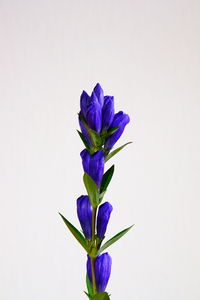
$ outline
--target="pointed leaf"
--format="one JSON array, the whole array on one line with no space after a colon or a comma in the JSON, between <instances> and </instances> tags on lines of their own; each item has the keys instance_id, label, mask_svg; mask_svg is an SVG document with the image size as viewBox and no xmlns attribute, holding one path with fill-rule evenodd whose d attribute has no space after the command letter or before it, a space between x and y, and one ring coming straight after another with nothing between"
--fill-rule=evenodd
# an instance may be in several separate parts
<instances>
[{"instance_id":1,"label":"pointed leaf","mask_svg":"<svg viewBox=\"0 0 200 300\"><path fill-rule=\"evenodd\" d=\"M88 127L87 126L87 130L90 136L91 140L92 140L95 147L97 148L101 148L103 143L101 138L99 134L95 131Z\"/></svg>"},{"instance_id":2,"label":"pointed leaf","mask_svg":"<svg viewBox=\"0 0 200 300\"><path fill-rule=\"evenodd\" d=\"M81 133L78 129L77 131L85 147L89 150L89 147L82 133L82 131Z\"/></svg>"},{"instance_id":3,"label":"pointed leaf","mask_svg":"<svg viewBox=\"0 0 200 300\"><path fill-rule=\"evenodd\" d=\"M105 292L101 293L99 293L95 295L92 299L93 300L110 300L110 299L109 295Z\"/></svg>"},{"instance_id":4,"label":"pointed leaf","mask_svg":"<svg viewBox=\"0 0 200 300\"><path fill-rule=\"evenodd\" d=\"M117 234L109 240L99 249L98 254L98 255L102 252L107 248L117 241L118 240L130 230L134 225L131 226L123 230Z\"/></svg>"},{"instance_id":5,"label":"pointed leaf","mask_svg":"<svg viewBox=\"0 0 200 300\"><path fill-rule=\"evenodd\" d=\"M107 155L106 154L105 161L106 162L112 157L125 147L127 145L132 143L133 142L129 142L116 149L111 152Z\"/></svg>"},{"instance_id":6,"label":"pointed leaf","mask_svg":"<svg viewBox=\"0 0 200 300\"><path fill-rule=\"evenodd\" d=\"M85 121L83 117L81 117L81 119L89 135L94 146L98 148L102 146L102 140L99 134L95 130L91 129Z\"/></svg>"},{"instance_id":7,"label":"pointed leaf","mask_svg":"<svg viewBox=\"0 0 200 300\"><path fill-rule=\"evenodd\" d=\"M89 295L86 291L84 291L85 295L87 295L88 298L91 299Z\"/></svg>"},{"instance_id":8,"label":"pointed leaf","mask_svg":"<svg viewBox=\"0 0 200 300\"><path fill-rule=\"evenodd\" d=\"M86 282L88 293L89 298L93 297L92 296L92 286L88 276L88 274L86 274Z\"/></svg>"},{"instance_id":9,"label":"pointed leaf","mask_svg":"<svg viewBox=\"0 0 200 300\"><path fill-rule=\"evenodd\" d=\"M104 196L106 192L106 190L102 192L101 192L99 196L99 205L103 199Z\"/></svg>"},{"instance_id":10,"label":"pointed leaf","mask_svg":"<svg viewBox=\"0 0 200 300\"><path fill-rule=\"evenodd\" d=\"M103 176L101 184L101 188L100 191L101 193L106 191L107 188L112 178L114 171L114 165L112 165L105 173Z\"/></svg>"},{"instance_id":11,"label":"pointed leaf","mask_svg":"<svg viewBox=\"0 0 200 300\"><path fill-rule=\"evenodd\" d=\"M91 205L94 207L97 207L99 203L99 193L98 188L96 184L92 178L86 173L84 173L83 180L89 197Z\"/></svg>"},{"instance_id":12,"label":"pointed leaf","mask_svg":"<svg viewBox=\"0 0 200 300\"><path fill-rule=\"evenodd\" d=\"M64 222L70 231L77 240L87 252L88 252L86 240L79 230L74 227L63 215L59 213L59 214L62 218Z\"/></svg>"},{"instance_id":13,"label":"pointed leaf","mask_svg":"<svg viewBox=\"0 0 200 300\"><path fill-rule=\"evenodd\" d=\"M120 129L120 126L115 126L117 127L113 127L108 130L106 136L107 137L111 135L115 132L116 132L119 127Z\"/></svg>"}]
</instances>

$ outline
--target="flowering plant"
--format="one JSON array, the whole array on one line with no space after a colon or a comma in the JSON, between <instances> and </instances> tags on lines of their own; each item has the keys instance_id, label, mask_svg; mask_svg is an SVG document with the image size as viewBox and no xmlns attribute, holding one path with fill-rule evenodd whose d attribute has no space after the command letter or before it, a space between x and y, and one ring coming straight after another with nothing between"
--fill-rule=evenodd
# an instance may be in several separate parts
<instances>
[{"instance_id":1,"label":"flowering plant","mask_svg":"<svg viewBox=\"0 0 200 300\"><path fill-rule=\"evenodd\" d=\"M116 149L111 150L120 137L130 120L129 116L121 111L115 114L114 107L114 96L105 96L100 84L97 84L90 97L84 90L80 98L80 111L78 115L79 123L81 129L78 133L86 148L80 153L84 172L83 181L88 195L81 195L77 200L77 213L83 234L77 229L62 215L60 215L68 228L87 253L87 258L86 269L87 267L86 278L87 292L85 292L89 299L94 300L110 300L110 295L105 291L110 276L112 261L111 256L107 253L101 253L114 243L130 230L131 226L121 231L102 245L111 213L113 209L112 205L108 202L102 203L105 194L114 172L114 164L104 173L104 167L106 162L131 142L127 143Z\"/></svg>"}]
</instances>

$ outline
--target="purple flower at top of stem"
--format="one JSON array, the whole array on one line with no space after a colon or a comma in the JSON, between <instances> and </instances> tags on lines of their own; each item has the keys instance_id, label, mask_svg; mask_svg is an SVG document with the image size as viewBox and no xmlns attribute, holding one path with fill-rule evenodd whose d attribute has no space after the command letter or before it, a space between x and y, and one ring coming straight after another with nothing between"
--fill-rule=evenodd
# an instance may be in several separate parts
<instances>
[{"instance_id":1,"label":"purple flower at top of stem","mask_svg":"<svg viewBox=\"0 0 200 300\"><path fill-rule=\"evenodd\" d=\"M104 92L99 83L98 82L93 91L90 97L85 91L82 92L80 100L80 105L79 122L82 133L89 147L93 146L91 139L84 123L85 122L90 128L94 130L98 133L104 133L114 127L119 127L113 134L106 139L105 144L105 149L110 150L120 137L122 134L126 125L128 124L130 120L129 116L121 111L115 114L114 103L114 96L104 96Z\"/></svg>"},{"instance_id":2,"label":"purple flower at top of stem","mask_svg":"<svg viewBox=\"0 0 200 300\"><path fill-rule=\"evenodd\" d=\"M105 149L110 150L118 140L121 136L124 130L126 125L130 122L130 117L126 114L122 112L124 111L119 111L119 112L115 114L111 125L110 128L116 127L118 126L119 128L110 136L106 139L105 144Z\"/></svg>"},{"instance_id":3,"label":"purple flower at top of stem","mask_svg":"<svg viewBox=\"0 0 200 300\"><path fill-rule=\"evenodd\" d=\"M100 84L98 83L97 82L96 86L95 86L93 91L95 94L101 107L102 108L104 104L104 93L102 88Z\"/></svg>"},{"instance_id":4,"label":"purple flower at top of stem","mask_svg":"<svg viewBox=\"0 0 200 300\"><path fill-rule=\"evenodd\" d=\"M104 253L104 254L97 256L95 262L95 274L96 282L97 292L103 292L105 291L110 277L111 271L112 260L110 255L108 253ZM89 279L92 285L92 273L91 260L89 256L88 255L87 266L87 272Z\"/></svg>"},{"instance_id":5,"label":"purple flower at top of stem","mask_svg":"<svg viewBox=\"0 0 200 300\"><path fill-rule=\"evenodd\" d=\"M104 237L107 227L110 217L110 215L113 209L112 205L108 202L102 203L99 207L97 219L97 236L102 239Z\"/></svg>"},{"instance_id":6,"label":"purple flower at top of stem","mask_svg":"<svg viewBox=\"0 0 200 300\"><path fill-rule=\"evenodd\" d=\"M86 173L94 180L98 187L100 187L100 186L104 171L104 154L103 150L100 150L91 155L85 148L80 154L82 159L83 168Z\"/></svg>"},{"instance_id":7,"label":"purple flower at top of stem","mask_svg":"<svg viewBox=\"0 0 200 300\"><path fill-rule=\"evenodd\" d=\"M102 109L104 102L104 98L103 91L100 85L101 84L97 84L94 89L91 95L91 98L84 90L81 95L80 104L81 108L80 115L83 116L85 120L89 127L99 133L101 131L102 123Z\"/></svg>"},{"instance_id":8,"label":"purple flower at top of stem","mask_svg":"<svg viewBox=\"0 0 200 300\"><path fill-rule=\"evenodd\" d=\"M92 237L92 205L90 204L89 197L87 196L81 195L77 200L77 214L84 234L86 238L90 240Z\"/></svg>"}]
</instances>

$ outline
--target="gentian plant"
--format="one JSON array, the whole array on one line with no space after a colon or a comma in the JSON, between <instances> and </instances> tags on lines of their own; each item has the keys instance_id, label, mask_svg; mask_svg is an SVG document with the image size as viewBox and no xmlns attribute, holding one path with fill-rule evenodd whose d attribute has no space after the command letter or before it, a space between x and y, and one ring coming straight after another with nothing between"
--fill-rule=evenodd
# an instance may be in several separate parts
<instances>
[{"instance_id":1,"label":"gentian plant","mask_svg":"<svg viewBox=\"0 0 200 300\"><path fill-rule=\"evenodd\" d=\"M84 90L80 98L80 111L78 115L79 124L81 129L78 133L85 147L80 154L82 160L82 164L84 172L83 179L87 194L80 196L77 200L77 215L82 229L82 233L77 229L62 215L60 215L70 231L87 253L86 272L86 280L87 292L85 292L89 299L96 300L110 300L110 295L105 291L110 277L112 261L111 256L107 253L102 252L114 243L130 230L131 226L123 230L104 243L105 234L113 207L109 202L102 203L107 189L114 172L114 164L105 172L105 163L131 142L125 144L120 147L113 150L113 147L120 137L130 120L129 116L122 111L115 113L114 106L114 96L105 96L100 84L97 84L90 97Z\"/></svg>"}]
</instances>

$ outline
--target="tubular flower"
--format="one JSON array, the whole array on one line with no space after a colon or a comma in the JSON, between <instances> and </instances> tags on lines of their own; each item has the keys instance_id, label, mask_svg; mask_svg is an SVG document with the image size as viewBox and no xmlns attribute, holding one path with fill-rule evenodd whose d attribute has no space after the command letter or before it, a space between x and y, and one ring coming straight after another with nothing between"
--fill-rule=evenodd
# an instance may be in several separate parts
<instances>
[{"instance_id":1,"label":"tubular flower","mask_svg":"<svg viewBox=\"0 0 200 300\"><path fill-rule=\"evenodd\" d=\"M77 200L77 214L84 234L86 238L90 240L92 236L92 205L90 204L89 197L87 196L81 195Z\"/></svg>"},{"instance_id":2,"label":"tubular flower","mask_svg":"<svg viewBox=\"0 0 200 300\"><path fill-rule=\"evenodd\" d=\"M100 84L98 83L97 83L93 91L95 93L99 103L101 107L102 108L104 104L104 94L103 89L102 89Z\"/></svg>"},{"instance_id":3,"label":"tubular flower","mask_svg":"<svg viewBox=\"0 0 200 300\"><path fill-rule=\"evenodd\" d=\"M113 121L110 127L112 128L115 127L119 126L121 128L119 128L110 136L106 139L105 144L105 149L110 150L113 146L118 140L122 134L126 125L129 123L130 119L128 115L124 113L122 112L124 111L120 111L114 115Z\"/></svg>"},{"instance_id":4,"label":"tubular flower","mask_svg":"<svg viewBox=\"0 0 200 300\"><path fill-rule=\"evenodd\" d=\"M108 202L104 202L106 203L101 204L98 211L97 222L97 236L102 239L104 237L107 227L110 217L110 215L113 209L112 205Z\"/></svg>"},{"instance_id":5,"label":"tubular flower","mask_svg":"<svg viewBox=\"0 0 200 300\"><path fill-rule=\"evenodd\" d=\"M83 168L86 173L94 180L98 187L100 187L101 182L104 171L104 152L101 150L96 152L92 155L85 149L80 153L82 160Z\"/></svg>"},{"instance_id":6,"label":"tubular flower","mask_svg":"<svg viewBox=\"0 0 200 300\"><path fill-rule=\"evenodd\" d=\"M104 99L104 104L102 110L102 129L103 131L108 129L112 123L114 116L114 97L112 96L105 96Z\"/></svg>"},{"instance_id":7,"label":"tubular flower","mask_svg":"<svg viewBox=\"0 0 200 300\"><path fill-rule=\"evenodd\" d=\"M102 111L101 106L95 93L93 92L90 98L90 102L88 106L87 105L86 117L87 123L89 127L99 133L101 131L102 121Z\"/></svg>"},{"instance_id":8,"label":"tubular flower","mask_svg":"<svg viewBox=\"0 0 200 300\"><path fill-rule=\"evenodd\" d=\"M90 98L88 94L84 91L83 91L80 98L80 105L81 109L80 114L84 116L86 119L87 110L88 105L89 107L90 102Z\"/></svg>"},{"instance_id":9,"label":"tubular flower","mask_svg":"<svg viewBox=\"0 0 200 300\"><path fill-rule=\"evenodd\" d=\"M96 260L95 261L95 272L96 282L97 292L104 292L108 283L110 277L112 261L111 257L108 253L104 253L104 254L97 256ZM89 256L88 255L87 266L87 272L89 279L92 285L92 275L91 260Z\"/></svg>"},{"instance_id":10,"label":"tubular flower","mask_svg":"<svg viewBox=\"0 0 200 300\"><path fill-rule=\"evenodd\" d=\"M97 84L94 89L92 93L91 97L84 91L82 92L80 100L80 106L81 108L80 113L80 117L84 117L85 121L91 129L95 130L96 132L100 133L102 125L102 108L104 101L103 91L100 85L101 84Z\"/></svg>"}]
</instances>

